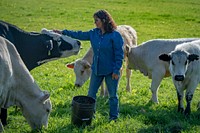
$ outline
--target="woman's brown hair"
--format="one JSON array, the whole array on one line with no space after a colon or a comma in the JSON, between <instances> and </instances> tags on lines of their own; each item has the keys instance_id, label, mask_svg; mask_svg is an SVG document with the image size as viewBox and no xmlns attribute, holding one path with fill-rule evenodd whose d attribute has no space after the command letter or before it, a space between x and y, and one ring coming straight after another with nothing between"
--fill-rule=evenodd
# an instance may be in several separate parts
<instances>
[{"instance_id":1,"label":"woman's brown hair","mask_svg":"<svg viewBox=\"0 0 200 133\"><path fill-rule=\"evenodd\" d=\"M102 22L104 27L105 32L111 32L117 28L117 26L112 17L106 10L97 10L99 11L95 12L93 16L95 16L99 18Z\"/></svg>"}]
</instances>

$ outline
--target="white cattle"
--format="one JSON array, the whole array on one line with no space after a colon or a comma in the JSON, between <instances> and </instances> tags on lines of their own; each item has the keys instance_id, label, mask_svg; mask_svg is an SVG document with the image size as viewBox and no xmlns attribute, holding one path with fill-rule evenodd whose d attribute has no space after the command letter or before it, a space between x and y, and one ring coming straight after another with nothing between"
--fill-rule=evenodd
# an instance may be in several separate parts
<instances>
[{"instance_id":1,"label":"white cattle","mask_svg":"<svg viewBox=\"0 0 200 133\"><path fill-rule=\"evenodd\" d=\"M93 55L93 51L92 48L90 48L82 59L79 59L74 62L67 64L67 67L70 68L74 68L74 70L76 77L75 86L80 87L89 79L91 73L91 69L90 69L92 62ZM117 31L119 31L122 36L124 40L124 49L126 45L132 47L137 45L137 36L136 32L131 26L125 25L120 25L117 27ZM127 68L126 69L126 77L127 79L126 90L130 92L131 90L130 82L131 70ZM101 91L101 95L107 95L106 90L105 90L103 85L102 84ZM127 53L128 52L124 51L124 59L127 65L128 65ZM122 70L121 71L122 73Z\"/></svg>"},{"instance_id":2,"label":"white cattle","mask_svg":"<svg viewBox=\"0 0 200 133\"><path fill-rule=\"evenodd\" d=\"M52 107L51 102L49 98L50 97L49 93L41 91L37 84L35 82L33 78L24 64L17 51L13 44L4 38L0 36L0 107L3 108L7 108L14 105L18 106L22 111L23 115L26 119L27 121L30 125L32 129L41 129L43 125L47 127L49 114L50 112ZM3 127L0 128L3 130Z\"/></svg>"},{"instance_id":3,"label":"white cattle","mask_svg":"<svg viewBox=\"0 0 200 133\"><path fill-rule=\"evenodd\" d=\"M159 58L159 59L167 62L168 64L169 62L169 69L172 76L172 79L177 92L178 100L178 112L184 112L185 115L189 115L191 111L191 104L194 92L200 82L200 60L199 62L200 54L200 40L198 40L196 41L190 42L181 44L177 46L176 46L175 50L171 51L171 52L166 54L166 53L160 55ZM184 90L186 90L186 94L185 94L187 105L185 111L184 110L183 98L184 96Z\"/></svg>"},{"instance_id":4,"label":"white cattle","mask_svg":"<svg viewBox=\"0 0 200 133\"><path fill-rule=\"evenodd\" d=\"M128 66L129 69L133 69L138 70L146 76L148 76L148 78L152 79L150 90L152 91L152 96L151 101L158 103L158 98L157 94L158 92L159 86L161 82L164 77L170 76L169 69L169 64L160 60L159 60L158 56L162 53L166 53L172 51L176 46L177 45L185 42L189 42L199 39L197 38L182 38L178 39L158 39L150 40L139 45L140 46L129 48L131 47L127 47L127 51L129 51L128 56L129 65Z\"/></svg>"}]
</instances>

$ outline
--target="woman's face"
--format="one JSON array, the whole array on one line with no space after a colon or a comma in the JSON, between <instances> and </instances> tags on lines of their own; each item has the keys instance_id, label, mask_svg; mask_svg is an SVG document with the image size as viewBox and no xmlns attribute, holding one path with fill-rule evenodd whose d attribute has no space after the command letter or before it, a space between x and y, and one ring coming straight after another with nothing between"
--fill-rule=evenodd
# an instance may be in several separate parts
<instances>
[{"instance_id":1,"label":"woman's face","mask_svg":"<svg viewBox=\"0 0 200 133\"><path fill-rule=\"evenodd\" d=\"M102 29L103 28L103 24L101 20L102 19L97 18L99 17L94 16L94 22L97 28Z\"/></svg>"}]
</instances>

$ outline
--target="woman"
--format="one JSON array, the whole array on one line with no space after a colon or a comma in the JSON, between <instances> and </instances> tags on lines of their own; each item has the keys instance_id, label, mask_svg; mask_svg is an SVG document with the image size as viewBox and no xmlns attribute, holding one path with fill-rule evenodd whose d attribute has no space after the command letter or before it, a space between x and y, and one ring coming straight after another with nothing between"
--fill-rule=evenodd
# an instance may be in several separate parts
<instances>
[{"instance_id":1,"label":"woman","mask_svg":"<svg viewBox=\"0 0 200 133\"><path fill-rule=\"evenodd\" d=\"M116 25L110 14L105 10L100 10L96 12L95 12L93 16L95 25L96 25L96 28L90 30L85 32L81 31L63 30L54 30L55 32L75 38L81 40L89 40L93 49L94 53L93 59L93 63L91 68L92 70L90 81L89 91L88 92L88 96L92 97L92 98L96 99L96 95L101 84L104 78L106 83L106 84L109 94L109 102L110 110L109 114L110 116L109 120L111 121L114 120L115 122L118 117L119 111L119 102L117 93L119 80L120 76L120 68L121 68L124 56L123 49L123 41L122 37L119 32L116 31L117 26Z\"/></svg>"}]
</instances>

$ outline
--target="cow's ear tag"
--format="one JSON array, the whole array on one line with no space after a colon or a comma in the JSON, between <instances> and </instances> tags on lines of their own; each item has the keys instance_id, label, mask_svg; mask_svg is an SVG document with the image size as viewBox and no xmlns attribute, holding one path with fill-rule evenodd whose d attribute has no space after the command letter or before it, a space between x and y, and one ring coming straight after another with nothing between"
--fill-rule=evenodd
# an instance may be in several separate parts
<instances>
[{"instance_id":1,"label":"cow's ear tag","mask_svg":"<svg viewBox=\"0 0 200 133\"><path fill-rule=\"evenodd\" d=\"M74 66L74 63L70 63L72 64L67 64L65 65L69 68L72 68L73 70Z\"/></svg>"}]
</instances>

